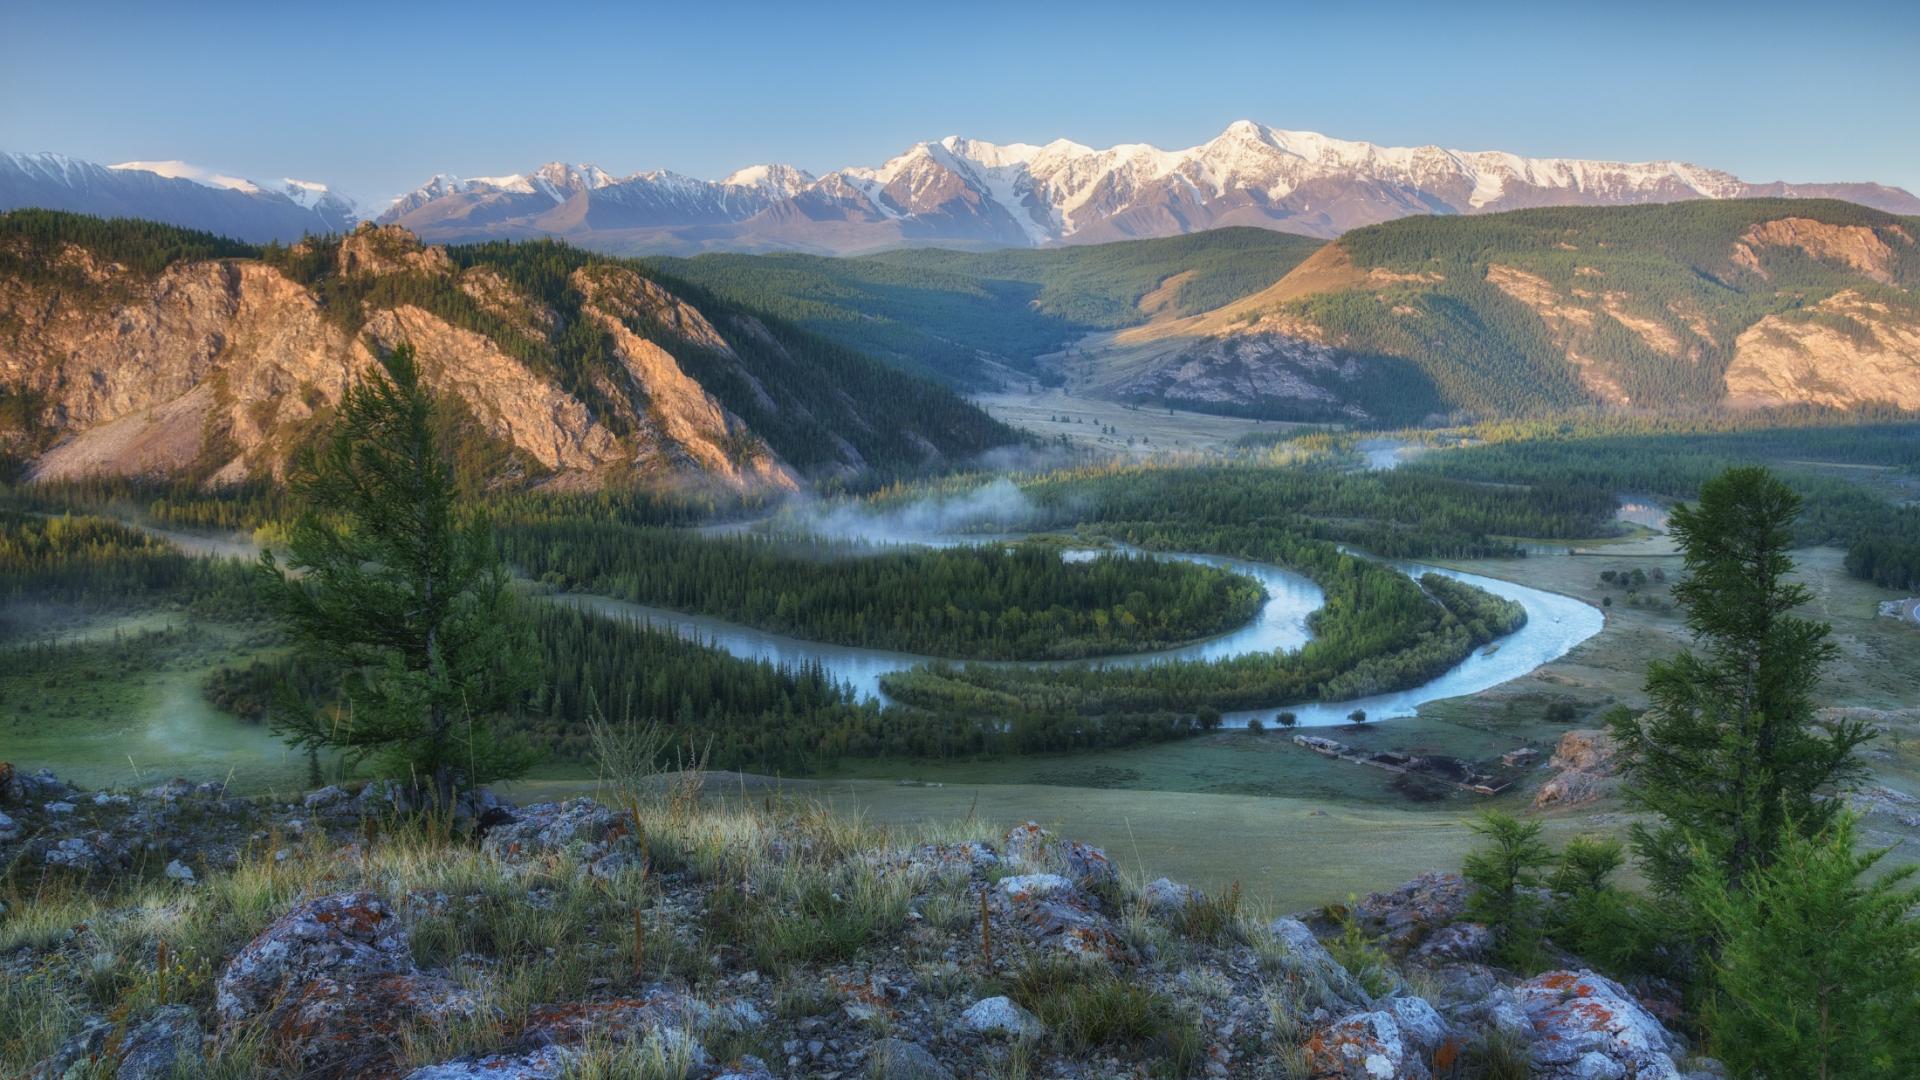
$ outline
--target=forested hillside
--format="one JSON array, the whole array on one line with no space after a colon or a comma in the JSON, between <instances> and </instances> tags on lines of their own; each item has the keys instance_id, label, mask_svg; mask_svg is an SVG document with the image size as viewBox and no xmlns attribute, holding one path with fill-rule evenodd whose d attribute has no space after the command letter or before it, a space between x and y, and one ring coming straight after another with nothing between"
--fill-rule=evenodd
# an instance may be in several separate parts
<instances>
[{"instance_id":1,"label":"forested hillside","mask_svg":"<svg viewBox=\"0 0 1920 1080\"><path fill-rule=\"evenodd\" d=\"M449 249L423 246L401 229L363 228L350 235L258 248L149 223L20 210L0 216L0 445L41 479L137 473L224 482L281 474L289 455L329 413L349 379L379 351L410 341L444 397L461 436L461 465L476 482L670 485L713 480L736 490L781 489L822 476L914 472L966 459L1015 436L950 392L830 341L642 266L543 241Z\"/></svg>"},{"instance_id":2,"label":"forested hillside","mask_svg":"<svg viewBox=\"0 0 1920 1080\"><path fill-rule=\"evenodd\" d=\"M1406 364L1418 370L1407 393L1433 396L1439 409L1494 416L1592 404L1655 409L1717 405L1772 407L1806 403L1845 409L1880 403L1920 409L1920 221L1829 200L1756 199L1605 208L1552 208L1470 217L1420 216L1348 232L1261 293L1185 322L1122 333L1095 361L1113 374L1104 386L1114 397L1180 401L1224 364L1265 372L1281 398L1324 410L1326 385L1288 388L1284 375L1308 377L1316 366ZM1270 395L1250 391L1227 403L1255 416L1272 413ZM1382 417L1381 407L1359 402L1370 417Z\"/></svg>"},{"instance_id":3,"label":"forested hillside","mask_svg":"<svg viewBox=\"0 0 1920 1080\"><path fill-rule=\"evenodd\" d=\"M918 248L854 258L789 255L719 254L653 261L662 271L700 284L731 301L773 313L807 329L906 368L970 388L994 382L994 364L1045 378L1049 373L1032 365L1035 357L1061 349L1088 332L1137 325L1155 316L1189 315L1215 308L1260 290L1311 254L1322 241L1253 228L1229 228L1170 238L1045 249L1009 249L981 252Z\"/></svg>"}]
</instances>

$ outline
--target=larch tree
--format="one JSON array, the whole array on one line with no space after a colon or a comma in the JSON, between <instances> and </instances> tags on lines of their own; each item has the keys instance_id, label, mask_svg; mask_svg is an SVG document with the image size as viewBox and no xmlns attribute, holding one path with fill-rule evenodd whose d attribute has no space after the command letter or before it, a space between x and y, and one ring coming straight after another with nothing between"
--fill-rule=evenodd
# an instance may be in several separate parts
<instances>
[{"instance_id":1,"label":"larch tree","mask_svg":"<svg viewBox=\"0 0 1920 1080\"><path fill-rule=\"evenodd\" d=\"M436 407L410 345L400 344L345 393L332 431L296 469L291 489L304 508L292 527L284 565L269 551L261 556L262 591L298 650L339 670L345 702L338 710L277 709L275 727L297 746L336 748L351 762L370 761L380 773L405 780L447 807L461 790L523 772L533 758L522 742L497 735L493 723L535 684L534 648L485 517L462 506L451 460L438 430Z\"/></svg>"},{"instance_id":2,"label":"larch tree","mask_svg":"<svg viewBox=\"0 0 1920 1080\"><path fill-rule=\"evenodd\" d=\"M1828 625L1792 614L1810 598L1805 586L1791 580L1792 527L1800 508L1800 496L1762 467L1733 468L1704 484L1697 505L1676 507L1669 526L1683 553L1686 575L1673 589L1697 648L1649 665L1647 713L1616 717L1610 727L1621 744L1630 804L1658 815L1659 823L1634 826L1634 843L1652 884L1665 895L1679 895L1703 859L1716 865L1734 890L1774 862L1789 823L1806 836L1819 833L1833 821L1841 803L1820 797L1862 775L1853 751L1872 736L1865 724L1847 719L1818 723L1811 694L1833 649Z\"/></svg>"}]
</instances>

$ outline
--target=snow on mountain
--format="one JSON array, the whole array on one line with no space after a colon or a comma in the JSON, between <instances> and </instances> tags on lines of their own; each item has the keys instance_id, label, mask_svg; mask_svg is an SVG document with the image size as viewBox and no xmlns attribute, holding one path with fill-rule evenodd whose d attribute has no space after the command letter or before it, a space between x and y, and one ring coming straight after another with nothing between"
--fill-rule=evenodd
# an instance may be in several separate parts
<instances>
[{"instance_id":1,"label":"snow on mountain","mask_svg":"<svg viewBox=\"0 0 1920 1080\"><path fill-rule=\"evenodd\" d=\"M147 172L166 178L187 180L204 186L257 194L262 188L248 180L219 173L212 170L175 160L165 161L131 161L109 166L113 170Z\"/></svg>"},{"instance_id":2,"label":"snow on mountain","mask_svg":"<svg viewBox=\"0 0 1920 1080\"><path fill-rule=\"evenodd\" d=\"M955 136L917 144L876 166L848 167L816 178L789 166L755 165L713 182L653 171L616 179L591 166L550 164L533 174L463 180L442 175L403 197L383 216L442 240L545 233L620 251L763 250L793 249L843 253L909 244L1036 246L1170 235L1225 225L1251 225L1321 236L1414 213L1478 213L1545 205L1604 205L1765 194L1849 199L1897 212L1920 213L1920 200L1898 189L1869 184L1752 185L1723 172L1673 160L1635 163L1524 157L1506 152L1387 146L1271 127L1243 119L1205 143L1176 151L1134 143L1098 149L1069 141L997 144ZM563 212L553 206L578 196L584 199ZM518 200L537 191L550 197L538 203Z\"/></svg>"},{"instance_id":3,"label":"snow on mountain","mask_svg":"<svg viewBox=\"0 0 1920 1080\"><path fill-rule=\"evenodd\" d=\"M0 153L0 210L32 206L105 216L141 217L253 241L291 241L311 233L340 232L352 227L358 216L352 201L318 182L285 178L268 184L180 161L133 161L107 166L55 154Z\"/></svg>"}]
</instances>

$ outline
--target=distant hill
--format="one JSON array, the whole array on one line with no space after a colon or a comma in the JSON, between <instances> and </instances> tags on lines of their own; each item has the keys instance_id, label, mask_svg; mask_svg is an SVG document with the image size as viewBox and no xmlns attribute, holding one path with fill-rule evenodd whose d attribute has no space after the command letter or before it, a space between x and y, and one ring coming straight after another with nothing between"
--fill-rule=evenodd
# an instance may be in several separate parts
<instances>
[{"instance_id":1,"label":"distant hill","mask_svg":"<svg viewBox=\"0 0 1920 1080\"><path fill-rule=\"evenodd\" d=\"M1209 310L1258 291L1311 255L1324 242L1255 228L1226 228L1186 236L1076 247L975 252L920 248L853 258L790 255L713 254L694 258L652 260L662 271L700 284L731 301L767 311L861 351L967 388L1044 375L1033 359L1069 346L1090 331L1115 329Z\"/></svg>"},{"instance_id":2,"label":"distant hill","mask_svg":"<svg viewBox=\"0 0 1920 1080\"><path fill-rule=\"evenodd\" d=\"M950 391L643 266L548 242L456 248L428 247L399 228L364 226L345 236L261 248L164 225L36 211L0 213L0 449L42 480L90 475L163 475L217 483L276 475L377 351L410 341L459 420L462 464L484 482L565 485L710 483L743 490L792 487L810 478L958 463L1016 436Z\"/></svg>"},{"instance_id":3,"label":"distant hill","mask_svg":"<svg viewBox=\"0 0 1920 1080\"><path fill-rule=\"evenodd\" d=\"M1117 332L1087 346L1083 387L1092 394L1254 415L1400 420L1457 409L1492 416L1588 404L1650 409L1720 405L1739 407L1809 404L1846 409L1881 403L1920 410L1920 221L1834 200L1752 199L1628 207L1540 209L1477 217L1414 217L1348 232L1263 290L1206 313Z\"/></svg>"}]
</instances>

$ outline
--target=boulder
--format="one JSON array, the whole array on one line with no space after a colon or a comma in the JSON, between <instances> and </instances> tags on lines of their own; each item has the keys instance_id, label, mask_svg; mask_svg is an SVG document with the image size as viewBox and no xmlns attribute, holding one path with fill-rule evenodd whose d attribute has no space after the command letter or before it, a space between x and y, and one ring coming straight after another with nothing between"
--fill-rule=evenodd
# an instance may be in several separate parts
<instances>
[{"instance_id":1,"label":"boulder","mask_svg":"<svg viewBox=\"0 0 1920 1080\"><path fill-rule=\"evenodd\" d=\"M965 1029L980 1033L998 1034L1024 1038L1034 1038L1044 1033L1044 1025L1037 1017L1004 995L979 1000L962 1013L960 1020Z\"/></svg>"},{"instance_id":2,"label":"boulder","mask_svg":"<svg viewBox=\"0 0 1920 1080\"><path fill-rule=\"evenodd\" d=\"M954 1074L918 1044L899 1039L881 1039L872 1048L869 1056L872 1080L955 1080Z\"/></svg>"},{"instance_id":3,"label":"boulder","mask_svg":"<svg viewBox=\"0 0 1920 1080\"><path fill-rule=\"evenodd\" d=\"M1432 872L1415 878L1393 891L1370 893L1353 908L1353 915L1362 928L1374 936L1382 938L1388 948L1404 952L1416 947L1432 932L1459 919L1466 910L1469 887L1460 874Z\"/></svg>"},{"instance_id":4,"label":"boulder","mask_svg":"<svg viewBox=\"0 0 1920 1080\"><path fill-rule=\"evenodd\" d=\"M1685 1053L1685 1044L1670 1032L1621 985L1592 971L1558 971L1545 973L1516 986L1514 995L1537 1035L1530 1054L1535 1076L1547 1080L1590 1080L1602 1077L1621 1077L1636 1080L1675 1080L1681 1075L1674 1061Z\"/></svg>"},{"instance_id":5,"label":"boulder","mask_svg":"<svg viewBox=\"0 0 1920 1080\"><path fill-rule=\"evenodd\" d=\"M1379 1008L1347 1016L1315 1031L1304 1046L1313 1077L1342 1080L1428 1080L1432 1075L1430 1065L1438 1055L1453 1059L1448 1026L1430 1004L1416 996L1385 999Z\"/></svg>"},{"instance_id":6,"label":"boulder","mask_svg":"<svg viewBox=\"0 0 1920 1080\"><path fill-rule=\"evenodd\" d=\"M166 878L186 884L192 884L195 880L195 873L190 867L176 859L168 862L163 872Z\"/></svg>"},{"instance_id":7,"label":"boulder","mask_svg":"<svg viewBox=\"0 0 1920 1080\"><path fill-rule=\"evenodd\" d=\"M169 1005L156 1010L139 1023L130 1028L120 1043L115 1080L168 1080L189 1070L199 1059L203 1034L194 1009L184 1005Z\"/></svg>"},{"instance_id":8,"label":"boulder","mask_svg":"<svg viewBox=\"0 0 1920 1080\"><path fill-rule=\"evenodd\" d=\"M481 844L484 851L506 861L515 862L570 851L581 862L592 867L614 854L634 858L637 852L631 815L603 806L592 799L580 798L558 803L540 803L519 810L513 820L491 826ZM615 869L609 862L606 869Z\"/></svg>"},{"instance_id":9,"label":"boulder","mask_svg":"<svg viewBox=\"0 0 1920 1080\"><path fill-rule=\"evenodd\" d=\"M215 1012L230 1027L261 1017L274 1053L295 1062L304 1077L340 1077L377 1074L390 1065L394 1046L407 1025L427 1019L473 1014L480 1008L474 995L414 968L406 931L385 903L369 892L323 896L301 904L273 923L233 957L216 985Z\"/></svg>"},{"instance_id":10,"label":"boulder","mask_svg":"<svg viewBox=\"0 0 1920 1080\"><path fill-rule=\"evenodd\" d=\"M935 843L921 844L906 852L884 852L875 858L882 870L888 872L903 872L922 877L940 880L952 880L977 876L999 865L1000 859L990 846L977 841L965 841L951 844Z\"/></svg>"},{"instance_id":11,"label":"boulder","mask_svg":"<svg viewBox=\"0 0 1920 1080\"><path fill-rule=\"evenodd\" d=\"M1132 951L1120 936L1109 919L1096 908L1092 900L1067 878L1051 873L1036 873L1004 878L992 893L995 906L1032 945L1059 950L1073 957L1117 961L1133 959Z\"/></svg>"},{"instance_id":12,"label":"boulder","mask_svg":"<svg viewBox=\"0 0 1920 1080\"><path fill-rule=\"evenodd\" d=\"M292 989L318 976L350 981L414 973L407 932L384 901L368 891L324 896L303 903L276 920L233 957L216 986L216 1011L223 1021L234 1022L261 1014Z\"/></svg>"},{"instance_id":13,"label":"boulder","mask_svg":"<svg viewBox=\"0 0 1920 1080\"><path fill-rule=\"evenodd\" d=\"M1186 911L1205 897L1191 886L1163 877L1150 882L1142 891L1141 902L1150 913L1161 916L1176 916Z\"/></svg>"},{"instance_id":14,"label":"boulder","mask_svg":"<svg viewBox=\"0 0 1920 1080\"><path fill-rule=\"evenodd\" d=\"M1365 1008L1372 1004L1371 997L1352 975L1327 951L1310 928L1298 918L1282 917L1269 924L1269 933L1286 948L1288 968L1318 989L1318 1000L1327 1005Z\"/></svg>"},{"instance_id":15,"label":"boulder","mask_svg":"<svg viewBox=\"0 0 1920 1080\"><path fill-rule=\"evenodd\" d=\"M1008 861L1019 868L1031 871L1048 871L1063 874L1084 887L1116 883L1119 875L1104 851L1078 841L1060 839L1037 823L1029 821L1008 831L1004 846Z\"/></svg>"},{"instance_id":16,"label":"boulder","mask_svg":"<svg viewBox=\"0 0 1920 1080\"><path fill-rule=\"evenodd\" d=\"M18 838L23 830L13 818L0 810L0 841L8 841Z\"/></svg>"},{"instance_id":17,"label":"boulder","mask_svg":"<svg viewBox=\"0 0 1920 1080\"><path fill-rule=\"evenodd\" d=\"M1460 922L1434 930L1413 952L1414 957L1427 962L1484 962L1491 954L1495 944L1494 934L1489 927L1480 923Z\"/></svg>"},{"instance_id":18,"label":"boulder","mask_svg":"<svg viewBox=\"0 0 1920 1080\"><path fill-rule=\"evenodd\" d=\"M1596 730L1573 730L1563 734L1549 763L1555 774L1536 793L1534 805L1540 807L1557 805L1570 806L1594 801L1617 786L1617 744L1607 732Z\"/></svg>"}]
</instances>

